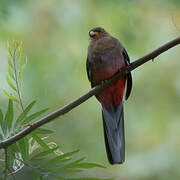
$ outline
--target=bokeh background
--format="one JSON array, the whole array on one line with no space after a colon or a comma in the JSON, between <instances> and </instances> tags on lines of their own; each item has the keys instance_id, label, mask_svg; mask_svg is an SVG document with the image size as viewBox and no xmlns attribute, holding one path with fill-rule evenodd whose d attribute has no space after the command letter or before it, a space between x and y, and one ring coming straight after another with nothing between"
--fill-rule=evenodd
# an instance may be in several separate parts
<instances>
[{"instance_id":1,"label":"bokeh background","mask_svg":"<svg viewBox=\"0 0 180 180\"><path fill-rule=\"evenodd\" d=\"M29 60L28 65L24 73L24 82L23 93L24 103L26 104L35 99L38 101L36 110L47 107L50 108L49 112L53 111L78 97L90 89L90 86L87 78L85 65L89 40L88 33L89 29L95 26L102 26L115 37L119 38L127 50L132 61L153 50L169 40L180 35L180 0L154 0L150 1L140 0L114 0L110 1L98 0L50 0L28 0L0 0L0 85L1 89L9 89L4 76L7 74L7 61L6 42L10 39L15 39L22 40L24 44L24 55L27 55ZM72 111L55 121L45 126L56 131L50 139L58 143L62 151L66 152L77 149L81 149L81 155L86 156L88 161L100 163L106 165L108 169L96 169L84 172L85 176L108 177L115 177L116 180L123 179L129 180L154 179L162 180L171 179L180 179L180 69L180 47L175 47L156 58L154 62L149 62L142 66L132 72L133 78L133 88L131 97L125 104L126 151L126 162L122 165L112 166L108 164L105 151L101 115L101 106L94 97L79 106ZM7 103L7 97L0 93L0 107L5 110Z\"/></svg>"}]
</instances>

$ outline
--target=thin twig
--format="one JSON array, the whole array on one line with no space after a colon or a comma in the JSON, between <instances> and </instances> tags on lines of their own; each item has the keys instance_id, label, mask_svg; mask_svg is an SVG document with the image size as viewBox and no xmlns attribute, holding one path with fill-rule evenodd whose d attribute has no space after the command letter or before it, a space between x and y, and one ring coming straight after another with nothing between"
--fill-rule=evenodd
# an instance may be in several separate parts
<instances>
[{"instance_id":1,"label":"thin twig","mask_svg":"<svg viewBox=\"0 0 180 180\"><path fill-rule=\"evenodd\" d=\"M4 161L5 165L4 174L4 180L8 179L7 178L8 172L8 147L5 147L4 150L5 160Z\"/></svg>"},{"instance_id":2,"label":"thin twig","mask_svg":"<svg viewBox=\"0 0 180 180\"><path fill-rule=\"evenodd\" d=\"M180 37L176 37L178 38L174 39L163 45L157 49L151 52L135 61L128 66L126 67L121 69L118 73L108 80L102 84L99 85L91 89L91 90L80 97L73 101L56 111L38 120L27 127L15 135L1 142L0 143L0 148L8 147L10 145L24 137L29 134L36 129L41 126L60 116L65 114L81 104L87 100L94 95L98 94L101 90L105 88L121 77L126 75L126 74L140 66L148 61L153 59L160 55L160 54L177 45L180 44Z\"/></svg>"}]
</instances>

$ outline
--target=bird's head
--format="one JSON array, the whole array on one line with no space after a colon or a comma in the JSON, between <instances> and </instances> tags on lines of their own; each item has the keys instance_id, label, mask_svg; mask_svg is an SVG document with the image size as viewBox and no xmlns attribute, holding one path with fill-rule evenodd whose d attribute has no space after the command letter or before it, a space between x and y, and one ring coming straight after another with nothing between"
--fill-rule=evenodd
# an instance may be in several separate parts
<instances>
[{"instance_id":1,"label":"bird's head","mask_svg":"<svg viewBox=\"0 0 180 180\"><path fill-rule=\"evenodd\" d=\"M89 35L91 39L91 40L95 40L99 39L108 35L108 34L103 28L99 27L94 27L96 28L92 28L89 32Z\"/></svg>"}]
</instances>

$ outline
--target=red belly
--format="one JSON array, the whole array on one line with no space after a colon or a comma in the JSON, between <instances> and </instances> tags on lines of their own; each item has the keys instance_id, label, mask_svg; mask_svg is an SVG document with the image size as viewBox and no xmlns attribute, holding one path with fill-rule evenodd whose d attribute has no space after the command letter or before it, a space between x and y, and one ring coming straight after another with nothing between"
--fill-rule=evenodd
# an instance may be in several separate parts
<instances>
[{"instance_id":1,"label":"red belly","mask_svg":"<svg viewBox=\"0 0 180 180\"><path fill-rule=\"evenodd\" d=\"M123 98L125 86L126 80L125 78L120 78L119 80L115 82L111 85L103 90L97 95L97 99L101 102L102 106L106 108L107 109L112 105L116 107L117 108L122 100ZM103 73L97 72L99 73L95 72L97 73L93 73L93 77L96 77L93 82L94 85L96 85L102 82L102 81L107 79L113 76L116 72L107 73Z\"/></svg>"},{"instance_id":2,"label":"red belly","mask_svg":"<svg viewBox=\"0 0 180 180\"><path fill-rule=\"evenodd\" d=\"M106 108L107 109L112 105L116 107L117 108L122 100L123 98L125 86L126 79L124 78L122 78L120 79L105 89L100 92L97 96L98 100L101 102L102 106Z\"/></svg>"}]
</instances>

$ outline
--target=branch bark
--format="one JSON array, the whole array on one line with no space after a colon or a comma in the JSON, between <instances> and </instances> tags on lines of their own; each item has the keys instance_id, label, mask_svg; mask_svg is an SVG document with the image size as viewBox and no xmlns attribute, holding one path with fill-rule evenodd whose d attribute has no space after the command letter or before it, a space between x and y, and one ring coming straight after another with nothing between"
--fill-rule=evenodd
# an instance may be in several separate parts
<instances>
[{"instance_id":1,"label":"branch bark","mask_svg":"<svg viewBox=\"0 0 180 180\"><path fill-rule=\"evenodd\" d=\"M6 146L4 149L5 160L4 161L5 165L4 176L4 180L6 180L8 175L8 149Z\"/></svg>"},{"instance_id":2,"label":"branch bark","mask_svg":"<svg viewBox=\"0 0 180 180\"><path fill-rule=\"evenodd\" d=\"M116 74L111 78L105 82L93 88L88 92L81 96L75 100L64 106L58 110L38 120L27 127L15 135L5 140L0 142L0 150L1 148L5 148L7 147L24 137L32 132L39 127L49 122L54 119L67 113L73 109L87 100L94 95L98 94L101 90L105 88L121 77L126 75L129 72L133 70L150 60L152 60L164 52L173 47L179 44L180 44L180 37L178 37L174 39L163 45L157 49L153 51L138 59L132 63L128 66L124 68L123 68Z\"/></svg>"}]
</instances>

